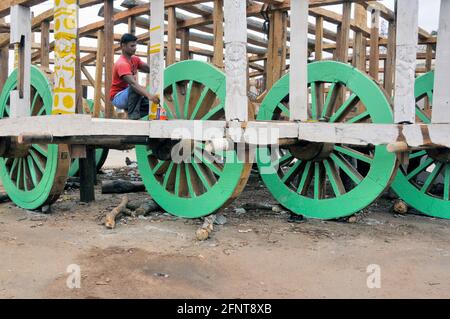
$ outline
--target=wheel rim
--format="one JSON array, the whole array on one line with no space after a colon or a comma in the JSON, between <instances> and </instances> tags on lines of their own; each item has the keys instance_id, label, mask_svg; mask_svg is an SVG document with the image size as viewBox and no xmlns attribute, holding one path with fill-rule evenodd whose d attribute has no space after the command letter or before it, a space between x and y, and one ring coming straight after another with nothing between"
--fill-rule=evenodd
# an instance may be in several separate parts
<instances>
[{"instance_id":1,"label":"wheel rim","mask_svg":"<svg viewBox=\"0 0 450 319\"><path fill-rule=\"evenodd\" d=\"M109 148L96 148L95 152L95 156L96 170L99 172L106 160L109 152ZM79 172L79 159L72 159L69 171L69 175L70 177L77 176ZM92 99L87 99L87 104L89 108L90 112L90 115L93 111L94 104ZM103 112L100 112L100 118L103 118L104 116ZM87 114L86 113L85 109L83 107L83 113Z\"/></svg>"},{"instance_id":2,"label":"wheel rim","mask_svg":"<svg viewBox=\"0 0 450 319\"><path fill-rule=\"evenodd\" d=\"M26 209L35 209L45 204L49 204L56 200L61 192L63 191L70 159L67 146L51 144L47 145L39 144L33 144L28 151L28 156L21 158L0 158L1 178L3 185L11 200L19 206ZM52 106L52 98L51 89L45 76L38 68L31 66L31 106L30 113L34 116L38 116L51 114ZM17 69L8 78L5 83L4 88L0 97L0 118L9 117L9 93L17 87Z\"/></svg>"},{"instance_id":3,"label":"wheel rim","mask_svg":"<svg viewBox=\"0 0 450 319\"><path fill-rule=\"evenodd\" d=\"M235 151L227 151L214 154L205 152L201 154L204 149L204 142L196 142L193 146L194 151L189 160L178 164L170 160L166 161L158 160L151 150L145 146L136 146L137 161L141 176L148 192L163 209L170 213L181 217L194 218L209 215L226 205L240 193L245 185L250 172L251 164L242 162L238 157ZM169 119L185 119L218 120L224 118L225 86L225 76L220 70L206 63L195 61L184 61L170 66L165 70L164 83L165 88L163 104Z\"/></svg>"},{"instance_id":4,"label":"wheel rim","mask_svg":"<svg viewBox=\"0 0 450 319\"><path fill-rule=\"evenodd\" d=\"M348 216L370 205L383 191L388 185L395 170L396 164L395 154L388 153L385 146L377 146L371 149L365 148L356 149L347 145L322 144L319 154L305 159L305 147L276 152L272 152L268 147L259 147L257 155L258 165L264 182L274 197L284 206L294 212L311 218L330 219ZM311 102L308 107L309 120L316 121L358 123L362 122L383 123L392 123L393 117L389 102L377 84L364 74L348 65L332 61L312 63L308 65L308 80ZM257 120L289 119L289 106L286 100L289 93L289 75L287 74L277 82L268 94L261 105ZM335 105L339 91L345 90L346 94L342 104ZM363 175L355 168L366 165L366 171ZM351 113L358 106L362 109L357 115ZM329 90L326 94L318 93L321 87ZM314 142L306 144L314 152ZM299 157L297 150L302 151ZM279 165L279 169L271 169Z\"/></svg>"},{"instance_id":5,"label":"wheel rim","mask_svg":"<svg viewBox=\"0 0 450 319\"><path fill-rule=\"evenodd\" d=\"M392 186L395 192L409 205L421 212L430 216L450 219L450 162L435 156L432 151L416 151L409 154L410 162L406 165L401 165ZM416 110L416 121L427 124L431 123L430 114L422 109L428 99L431 109L433 98L434 76L434 72L429 72L416 79L415 84ZM423 182L416 179L420 176L423 176ZM440 153L448 152L448 150L444 150Z\"/></svg>"}]
</instances>

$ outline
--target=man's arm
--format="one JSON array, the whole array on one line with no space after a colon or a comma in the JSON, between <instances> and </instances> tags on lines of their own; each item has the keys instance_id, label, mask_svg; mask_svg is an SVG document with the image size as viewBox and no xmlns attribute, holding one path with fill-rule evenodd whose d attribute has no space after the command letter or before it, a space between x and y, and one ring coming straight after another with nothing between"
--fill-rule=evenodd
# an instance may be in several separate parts
<instances>
[{"instance_id":1,"label":"man's arm","mask_svg":"<svg viewBox=\"0 0 450 319\"><path fill-rule=\"evenodd\" d=\"M150 73L150 69L148 64L143 62L138 68L138 70L144 73Z\"/></svg>"},{"instance_id":2,"label":"man's arm","mask_svg":"<svg viewBox=\"0 0 450 319\"><path fill-rule=\"evenodd\" d=\"M148 99L154 103L159 104L160 101L158 97L155 95L150 94L145 88L138 84L134 77L131 75L124 75L122 78L138 93L143 96L147 97Z\"/></svg>"}]
</instances>

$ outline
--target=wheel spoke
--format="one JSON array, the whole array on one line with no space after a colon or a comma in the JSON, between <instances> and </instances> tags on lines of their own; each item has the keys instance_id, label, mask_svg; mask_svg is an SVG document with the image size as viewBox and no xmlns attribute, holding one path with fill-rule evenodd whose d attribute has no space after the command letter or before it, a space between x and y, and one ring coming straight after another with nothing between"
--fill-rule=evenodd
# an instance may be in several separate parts
<instances>
[{"instance_id":1,"label":"wheel spoke","mask_svg":"<svg viewBox=\"0 0 450 319\"><path fill-rule=\"evenodd\" d=\"M163 165L167 163L166 161L161 161L163 160L159 161L158 162L152 170L152 172L155 176L159 170L160 170Z\"/></svg>"},{"instance_id":2,"label":"wheel spoke","mask_svg":"<svg viewBox=\"0 0 450 319\"><path fill-rule=\"evenodd\" d=\"M282 103L281 102L276 106L281 110L281 114L283 114L283 113L288 117L290 116L290 112L288 108Z\"/></svg>"},{"instance_id":3,"label":"wheel spoke","mask_svg":"<svg viewBox=\"0 0 450 319\"><path fill-rule=\"evenodd\" d=\"M290 163L293 158L294 158L292 154L289 152L279 158L273 162L272 166L277 167L283 166L284 165Z\"/></svg>"},{"instance_id":4,"label":"wheel spoke","mask_svg":"<svg viewBox=\"0 0 450 319\"><path fill-rule=\"evenodd\" d=\"M424 114L420 108L416 105L416 113L415 111L416 116L426 124L430 124L431 122L429 118Z\"/></svg>"},{"instance_id":5,"label":"wheel spoke","mask_svg":"<svg viewBox=\"0 0 450 319\"><path fill-rule=\"evenodd\" d=\"M368 111L365 111L356 116L352 118L345 122L351 124L353 123L356 123L360 121L362 121L368 118L369 118L370 115Z\"/></svg>"},{"instance_id":6,"label":"wheel spoke","mask_svg":"<svg viewBox=\"0 0 450 319\"><path fill-rule=\"evenodd\" d=\"M188 119L189 106L191 94L192 86L193 86L193 82L194 81L190 80L187 86L187 90L185 98L184 111L184 119Z\"/></svg>"},{"instance_id":7,"label":"wheel spoke","mask_svg":"<svg viewBox=\"0 0 450 319\"><path fill-rule=\"evenodd\" d=\"M175 118L171 110L166 102L165 103L164 101L163 106L166 112L166 114L169 119L173 119Z\"/></svg>"},{"instance_id":8,"label":"wheel spoke","mask_svg":"<svg viewBox=\"0 0 450 319\"><path fill-rule=\"evenodd\" d=\"M427 158L424 162L424 163L420 165L405 177L409 181L420 173L425 170L431 165L433 164L434 160L431 158Z\"/></svg>"},{"instance_id":9,"label":"wheel spoke","mask_svg":"<svg viewBox=\"0 0 450 319\"><path fill-rule=\"evenodd\" d=\"M211 189L211 186L206 177L204 173L195 160L194 158L192 161L192 165L197 175L200 179L205 189L208 191Z\"/></svg>"},{"instance_id":10,"label":"wheel spoke","mask_svg":"<svg viewBox=\"0 0 450 319\"><path fill-rule=\"evenodd\" d=\"M329 121L330 122L338 122L342 121L342 120L359 101L359 99L357 95L353 93L352 93L348 99L343 103L331 117Z\"/></svg>"},{"instance_id":11,"label":"wheel spoke","mask_svg":"<svg viewBox=\"0 0 450 319\"><path fill-rule=\"evenodd\" d=\"M334 163L344 171L347 176L351 178L353 182L357 185L363 180L363 178L359 172L344 158L342 156L332 153L330 156Z\"/></svg>"},{"instance_id":12,"label":"wheel spoke","mask_svg":"<svg viewBox=\"0 0 450 319\"><path fill-rule=\"evenodd\" d=\"M189 194L192 198L197 196L192 183L191 176L190 172L189 167L190 164L185 164L185 171L187 183Z\"/></svg>"},{"instance_id":13,"label":"wheel spoke","mask_svg":"<svg viewBox=\"0 0 450 319\"><path fill-rule=\"evenodd\" d=\"M448 201L449 199L450 201L450 164L446 164L444 176L444 186L443 199Z\"/></svg>"},{"instance_id":14,"label":"wheel spoke","mask_svg":"<svg viewBox=\"0 0 450 319\"><path fill-rule=\"evenodd\" d=\"M324 186L325 178L323 168L320 164L320 162L316 162L315 164L314 171L314 199L318 200L319 199L323 199L324 195Z\"/></svg>"},{"instance_id":15,"label":"wheel spoke","mask_svg":"<svg viewBox=\"0 0 450 319\"><path fill-rule=\"evenodd\" d=\"M19 188L21 178L22 170L22 158L20 158L18 164L16 179L16 186Z\"/></svg>"},{"instance_id":16,"label":"wheel spoke","mask_svg":"<svg viewBox=\"0 0 450 319\"><path fill-rule=\"evenodd\" d=\"M42 175L44 172L44 167L43 167L41 162L38 156L34 150L30 149L29 152L31 157L36 164Z\"/></svg>"},{"instance_id":17,"label":"wheel spoke","mask_svg":"<svg viewBox=\"0 0 450 319\"><path fill-rule=\"evenodd\" d=\"M190 117L191 120L195 119L205 98L209 91L209 88L205 86L206 87L204 87L199 99L198 99L197 103L194 108Z\"/></svg>"},{"instance_id":18,"label":"wheel spoke","mask_svg":"<svg viewBox=\"0 0 450 319\"><path fill-rule=\"evenodd\" d=\"M411 153L410 152L409 159L413 159L419 157L421 157L427 154L427 152L423 150L421 151L419 151Z\"/></svg>"},{"instance_id":19,"label":"wheel spoke","mask_svg":"<svg viewBox=\"0 0 450 319\"><path fill-rule=\"evenodd\" d=\"M335 82L333 82L330 87L322 110L321 118L327 118L332 111L333 111L333 107L336 101L336 99L338 95L339 89L338 91L339 85L339 84Z\"/></svg>"},{"instance_id":20,"label":"wheel spoke","mask_svg":"<svg viewBox=\"0 0 450 319\"><path fill-rule=\"evenodd\" d=\"M439 162L435 164L435 166L433 170L429 175L421 189L420 188L421 193L424 193L428 191L431 187L433 183L439 174L440 170L441 171L443 164L442 162Z\"/></svg>"},{"instance_id":21,"label":"wheel spoke","mask_svg":"<svg viewBox=\"0 0 450 319\"><path fill-rule=\"evenodd\" d=\"M308 161L305 166L301 177L299 185L297 189L297 193L304 195L306 194L312 178L311 161Z\"/></svg>"},{"instance_id":22,"label":"wheel spoke","mask_svg":"<svg viewBox=\"0 0 450 319\"><path fill-rule=\"evenodd\" d=\"M334 192L336 197L338 197L344 194L345 194L345 188L341 179L338 172L333 163L332 162L331 164L329 159L325 159L327 160L324 160L324 164L327 176L330 183Z\"/></svg>"},{"instance_id":23,"label":"wheel spoke","mask_svg":"<svg viewBox=\"0 0 450 319\"><path fill-rule=\"evenodd\" d=\"M27 166L26 161L25 159L22 159L23 173L23 182L24 190L27 191L28 191L27 177L27 173L26 166Z\"/></svg>"},{"instance_id":24,"label":"wheel spoke","mask_svg":"<svg viewBox=\"0 0 450 319\"><path fill-rule=\"evenodd\" d=\"M212 109L205 115L200 119L202 120L207 120L214 116L216 114L220 111L223 110L223 103L221 103Z\"/></svg>"},{"instance_id":25,"label":"wheel spoke","mask_svg":"<svg viewBox=\"0 0 450 319\"><path fill-rule=\"evenodd\" d=\"M30 114L33 114L34 107L36 102L39 95L37 92L36 92L33 98L33 100L31 104Z\"/></svg>"},{"instance_id":26,"label":"wheel spoke","mask_svg":"<svg viewBox=\"0 0 450 319\"><path fill-rule=\"evenodd\" d=\"M12 176L15 168L16 168L19 161L19 159L18 158L14 158L13 161L13 162L10 169L9 176L12 180Z\"/></svg>"},{"instance_id":27,"label":"wheel spoke","mask_svg":"<svg viewBox=\"0 0 450 319\"><path fill-rule=\"evenodd\" d=\"M163 186L166 190L167 188L167 187L170 176L171 175L174 164L173 162L170 162L169 166L165 174L163 182Z\"/></svg>"},{"instance_id":28,"label":"wheel spoke","mask_svg":"<svg viewBox=\"0 0 450 319\"><path fill-rule=\"evenodd\" d=\"M35 166L33 163L33 161L30 155L27 156L28 170L29 170L33 185L36 187L38 183L37 175L36 173Z\"/></svg>"},{"instance_id":29,"label":"wheel spoke","mask_svg":"<svg viewBox=\"0 0 450 319\"><path fill-rule=\"evenodd\" d=\"M174 191L175 195L179 195L180 186L181 178L181 163L176 165L176 169L175 186Z\"/></svg>"},{"instance_id":30,"label":"wheel spoke","mask_svg":"<svg viewBox=\"0 0 450 319\"><path fill-rule=\"evenodd\" d=\"M334 150L338 152L356 159L367 163L370 164L373 162L373 158L365 154L346 146L341 146L335 145L334 148Z\"/></svg>"},{"instance_id":31,"label":"wheel spoke","mask_svg":"<svg viewBox=\"0 0 450 319\"><path fill-rule=\"evenodd\" d=\"M293 173L297 172L302 162L301 160L297 160L292 167L289 168L289 169L284 175L282 179L282 181L285 185L286 184L292 180L295 176L295 174Z\"/></svg>"},{"instance_id":32,"label":"wheel spoke","mask_svg":"<svg viewBox=\"0 0 450 319\"><path fill-rule=\"evenodd\" d=\"M174 104L176 115L178 119L181 119L182 117L180 113L180 107L178 99L178 94L177 85L178 84L174 83L172 85L172 94L174 102Z\"/></svg>"},{"instance_id":33,"label":"wheel spoke","mask_svg":"<svg viewBox=\"0 0 450 319\"><path fill-rule=\"evenodd\" d=\"M48 155L47 151L43 149L40 145L36 144L32 144L32 147L42 155L45 157L49 156Z\"/></svg>"},{"instance_id":34,"label":"wheel spoke","mask_svg":"<svg viewBox=\"0 0 450 319\"><path fill-rule=\"evenodd\" d=\"M208 159L207 156L208 153L204 152L202 153L196 150L194 152L196 158L197 158L202 162L219 177L222 175L222 171L218 166L212 159Z\"/></svg>"}]
</instances>

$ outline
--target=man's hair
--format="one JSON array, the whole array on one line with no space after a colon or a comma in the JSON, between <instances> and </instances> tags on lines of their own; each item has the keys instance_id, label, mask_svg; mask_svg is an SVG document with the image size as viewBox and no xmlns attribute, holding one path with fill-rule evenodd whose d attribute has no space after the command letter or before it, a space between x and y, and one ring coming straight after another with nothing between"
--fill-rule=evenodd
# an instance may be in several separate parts
<instances>
[{"instance_id":1,"label":"man's hair","mask_svg":"<svg viewBox=\"0 0 450 319\"><path fill-rule=\"evenodd\" d=\"M124 44L138 40L136 39L138 38L134 35L129 33L126 33L122 35L120 42L120 44Z\"/></svg>"}]
</instances>

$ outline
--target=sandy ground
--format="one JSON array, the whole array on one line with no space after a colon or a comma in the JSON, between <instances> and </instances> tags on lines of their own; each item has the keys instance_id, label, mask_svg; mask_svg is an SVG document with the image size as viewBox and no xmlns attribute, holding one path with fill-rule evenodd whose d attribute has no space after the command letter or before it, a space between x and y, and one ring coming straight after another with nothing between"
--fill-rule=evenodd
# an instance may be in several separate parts
<instances>
[{"instance_id":1,"label":"sandy ground","mask_svg":"<svg viewBox=\"0 0 450 319\"><path fill-rule=\"evenodd\" d=\"M160 211L141 218L123 217L114 230L108 230L101 223L101 216L119 203L122 195L102 195L97 187L97 202L89 204L79 203L77 190L69 189L52 208L52 214L46 215L20 209L9 203L0 204L0 298L257 298L392 298L396 297L431 298L450 298L450 221L435 219L414 214L399 216L389 212L390 200L380 199L353 223L346 222L309 220L304 223L288 223L288 212L253 210L238 215L233 209L250 202L276 203L256 175L252 175L248 185L243 194L223 213L228 221L223 225L216 225L210 239L200 242L195 239L195 231L202 224L202 220L186 220L167 215ZM77 264L81 271L81 287L73 289L67 287L68 265ZM379 265L381 288L367 288L368 265ZM129 194L130 201L149 198L146 193ZM112 159L105 166L120 166L120 160ZM119 174L130 177L128 169L118 169ZM112 178L105 173L100 179Z\"/></svg>"}]
</instances>

